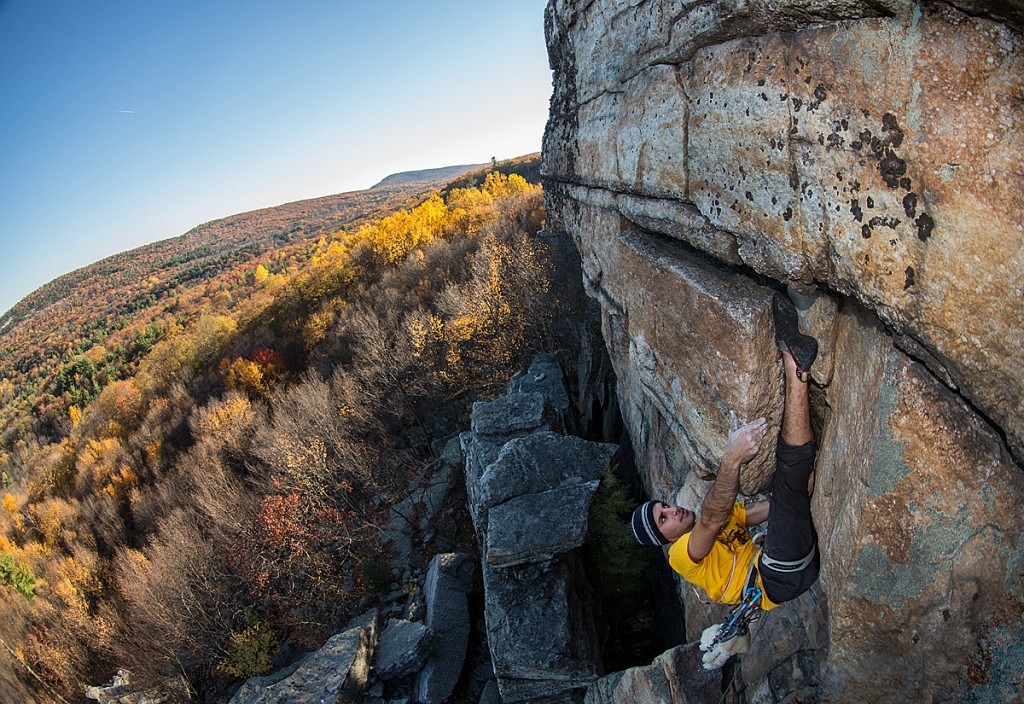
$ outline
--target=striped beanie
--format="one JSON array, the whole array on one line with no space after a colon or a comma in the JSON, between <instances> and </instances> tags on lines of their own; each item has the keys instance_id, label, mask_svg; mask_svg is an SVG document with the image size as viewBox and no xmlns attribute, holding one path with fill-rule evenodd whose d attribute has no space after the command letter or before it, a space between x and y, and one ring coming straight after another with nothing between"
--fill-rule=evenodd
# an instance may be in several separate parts
<instances>
[{"instance_id":1,"label":"striped beanie","mask_svg":"<svg viewBox=\"0 0 1024 704\"><path fill-rule=\"evenodd\" d=\"M654 523L653 510L654 505L659 502L651 500L637 507L632 514L631 529L634 537L639 544L647 546L656 546L665 545L670 543L659 530Z\"/></svg>"}]
</instances>

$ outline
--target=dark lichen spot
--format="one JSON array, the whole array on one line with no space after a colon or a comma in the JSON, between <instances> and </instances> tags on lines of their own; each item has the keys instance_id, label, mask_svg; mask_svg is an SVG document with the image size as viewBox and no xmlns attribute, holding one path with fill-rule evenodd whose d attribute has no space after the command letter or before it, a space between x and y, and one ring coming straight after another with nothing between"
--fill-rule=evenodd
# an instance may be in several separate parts
<instances>
[{"instance_id":1,"label":"dark lichen spot","mask_svg":"<svg viewBox=\"0 0 1024 704\"><path fill-rule=\"evenodd\" d=\"M923 242L927 240L932 234L934 227L934 220L926 213L922 213L916 220L918 238Z\"/></svg>"},{"instance_id":2,"label":"dark lichen spot","mask_svg":"<svg viewBox=\"0 0 1024 704\"><path fill-rule=\"evenodd\" d=\"M862 142L860 140L856 140L852 142L851 143L851 148L857 151L861 150L863 146Z\"/></svg>"},{"instance_id":3,"label":"dark lichen spot","mask_svg":"<svg viewBox=\"0 0 1024 704\"><path fill-rule=\"evenodd\" d=\"M825 87L819 83L814 90L813 94L817 101L821 102L825 100L827 96L827 93Z\"/></svg>"},{"instance_id":4,"label":"dark lichen spot","mask_svg":"<svg viewBox=\"0 0 1024 704\"><path fill-rule=\"evenodd\" d=\"M763 78L758 80L757 85L758 86L760 87L765 85L766 84L766 80Z\"/></svg>"},{"instance_id":5,"label":"dark lichen spot","mask_svg":"<svg viewBox=\"0 0 1024 704\"><path fill-rule=\"evenodd\" d=\"M763 93L760 93L760 97L762 100L767 102L768 100L768 98L765 92L761 92Z\"/></svg>"},{"instance_id":6,"label":"dark lichen spot","mask_svg":"<svg viewBox=\"0 0 1024 704\"><path fill-rule=\"evenodd\" d=\"M818 138L818 144L824 146L825 144L824 134L819 133Z\"/></svg>"},{"instance_id":7,"label":"dark lichen spot","mask_svg":"<svg viewBox=\"0 0 1024 704\"><path fill-rule=\"evenodd\" d=\"M857 199L852 199L850 205L851 203L851 212L854 218L860 223L863 219L863 212Z\"/></svg>"},{"instance_id":8,"label":"dark lichen spot","mask_svg":"<svg viewBox=\"0 0 1024 704\"><path fill-rule=\"evenodd\" d=\"M871 228L866 224L861 227L861 233L863 238L867 239L871 237Z\"/></svg>"},{"instance_id":9,"label":"dark lichen spot","mask_svg":"<svg viewBox=\"0 0 1024 704\"><path fill-rule=\"evenodd\" d=\"M842 181L843 181L843 177L841 172L836 172L836 176L837 180Z\"/></svg>"},{"instance_id":10,"label":"dark lichen spot","mask_svg":"<svg viewBox=\"0 0 1024 704\"><path fill-rule=\"evenodd\" d=\"M911 639L913 644L917 644L920 640L920 636L916 634L914 634Z\"/></svg>"},{"instance_id":11,"label":"dark lichen spot","mask_svg":"<svg viewBox=\"0 0 1024 704\"><path fill-rule=\"evenodd\" d=\"M918 202L918 198L915 193L911 192L904 197L902 202L903 204L904 210L908 218L913 219L916 217L916 209Z\"/></svg>"},{"instance_id":12,"label":"dark lichen spot","mask_svg":"<svg viewBox=\"0 0 1024 704\"><path fill-rule=\"evenodd\" d=\"M942 617L944 622L948 622L951 618L951 614L949 609L945 607L942 611Z\"/></svg>"},{"instance_id":13,"label":"dark lichen spot","mask_svg":"<svg viewBox=\"0 0 1024 704\"><path fill-rule=\"evenodd\" d=\"M868 208L874 208L875 203L872 197L868 196L866 199L866 203Z\"/></svg>"},{"instance_id":14,"label":"dark lichen spot","mask_svg":"<svg viewBox=\"0 0 1024 704\"><path fill-rule=\"evenodd\" d=\"M841 149L844 143L844 139L835 133L830 133L827 139L826 149Z\"/></svg>"},{"instance_id":15,"label":"dark lichen spot","mask_svg":"<svg viewBox=\"0 0 1024 704\"><path fill-rule=\"evenodd\" d=\"M813 77L809 75L804 79L805 84L809 85L813 79Z\"/></svg>"},{"instance_id":16,"label":"dark lichen spot","mask_svg":"<svg viewBox=\"0 0 1024 704\"><path fill-rule=\"evenodd\" d=\"M772 195L771 201L772 205L777 205L777 197L773 196Z\"/></svg>"},{"instance_id":17,"label":"dark lichen spot","mask_svg":"<svg viewBox=\"0 0 1024 704\"><path fill-rule=\"evenodd\" d=\"M791 99L793 106L795 112L798 112L801 108L803 101L799 98L794 96Z\"/></svg>"},{"instance_id":18,"label":"dark lichen spot","mask_svg":"<svg viewBox=\"0 0 1024 704\"><path fill-rule=\"evenodd\" d=\"M892 147L897 148L901 145L904 136L902 131L899 127L898 122L895 116L888 112L883 115L882 122L884 131L891 133L888 141Z\"/></svg>"},{"instance_id":19,"label":"dark lichen spot","mask_svg":"<svg viewBox=\"0 0 1024 704\"><path fill-rule=\"evenodd\" d=\"M906 290L913 286L915 282L915 274L914 270L912 266L908 266L905 271L905 283L904 290Z\"/></svg>"},{"instance_id":20,"label":"dark lichen spot","mask_svg":"<svg viewBox=\"0 0 1024 704\"><path fill-rule=\"evenodd\" d=\"M875 216L870 219L868 224L873 228L878 227L885 227L889 229L896 229L901 222L898 218L892 217Z\"/></svg>"},{"instance_id":21,"label":"dark lichen spot","mask_svg":"<svg viewBox=\"0 0 1024 704\"><path fill-rule=\"evenodd\" d=\"M903 190L910 191L912 187L912 183L910 177L905 177L900 180L900 186Z\"/></svg>"},{"instance_id":22,"label":"dark lichen spot","mask_svg":"<svg viewBox=\"0 0 1024 704\"><path fill-rule=\"evenodd\" d=\"M790 221L793 216L793 212L792 207L787 207L783 214L784 221Z\"/></svg>"},{"instance_id":23,"label":"dark lichen spot","mask_svg":"<svg viewBox=\"0 0 1024 704\"><path fill-rule=\"evenodd\" d=\"M889 188L895 188L900 185L900 180L906 172L906 162L898 157L891 149L886 149L885 154L879 166L880 174L883 180Z\"/></svg>"},{"instance_id":24,"label":"dark lichen spot","mask_svg":"<svg viewBox=\"0 0 1024 704\"><path fill-rule=\"evenodd\" d=\"M753 196L751 192L746 190L745 194L745 198L749 201L753 201Z\"/></svg>"}]
</instances>

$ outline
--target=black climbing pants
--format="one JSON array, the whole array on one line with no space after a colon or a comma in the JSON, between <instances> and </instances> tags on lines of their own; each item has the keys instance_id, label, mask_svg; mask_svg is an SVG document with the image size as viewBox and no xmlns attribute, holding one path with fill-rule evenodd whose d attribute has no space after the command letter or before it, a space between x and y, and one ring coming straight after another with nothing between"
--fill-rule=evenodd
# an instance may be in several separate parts
<instances>
[{"instance_id":1,"label":"black climbing pants","mask_svg":"<svg viewBox=\"0 0 1024 704\"><path fill-rule=\"evenodd\" d=\"M818 577L820 561L817 548L817 534L812 520L807 483L815 461L817 447L815 439L801 446L789 446L780 437L777 444L776 455L777 468L772 483L768 526L762 553L758 566L767 597L776 603L792 600L809 589Z\"/></svg>"}]
</instances>

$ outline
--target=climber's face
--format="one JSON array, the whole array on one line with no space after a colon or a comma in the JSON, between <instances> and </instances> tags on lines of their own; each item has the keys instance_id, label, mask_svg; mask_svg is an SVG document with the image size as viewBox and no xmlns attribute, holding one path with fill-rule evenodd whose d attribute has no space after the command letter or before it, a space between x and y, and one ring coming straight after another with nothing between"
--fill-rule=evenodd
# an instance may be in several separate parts
<instances>
[{"instance_id":1,"label":"climber's face","mask_svg":"<svg viewBox=\"0 0 1024 704\"><path fill-rule=\"evenodd\" d=\"M686 533L692 530L695 524L696 517L693 512L681 507L658 502L652 508L653 517L655 524L665 538L673 543Z\"/></svg>"}]
</instances>

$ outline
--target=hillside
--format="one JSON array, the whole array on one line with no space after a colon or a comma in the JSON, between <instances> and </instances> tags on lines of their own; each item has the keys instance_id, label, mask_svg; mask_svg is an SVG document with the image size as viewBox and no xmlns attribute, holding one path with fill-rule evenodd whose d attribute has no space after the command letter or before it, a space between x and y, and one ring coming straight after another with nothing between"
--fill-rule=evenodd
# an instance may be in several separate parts
<instances>
[{"instance_id":1,"label":"hillside","mask_svg":"<svg viewBox=\"0 0 1024 704\"><path fill-rule=\"evenodd\" d=\"M483 170L479 187L444 189L447 195L397 188L378 201L364 192L239 215L197 228L183 237L121 255L65 278L78 294L73 301L55 296L56 284L35 299L49 302L8 330L49 345L24 350L36 388L4 378L6 423L1 468L0 547L0 685L13 701L49 701L80 696L81 683L102 681L123 665L143 684L181 676L192 693L209 701L236 679L264 672L278 649L293 653L320 645L362 601L387 588L390 566L379 542L382 516L438 445L457 430L473 400L494 394L530 354L547 344L549 323L559 317L550 300L547 250L533 238L543 224L543 190L501 165ZM144 292L155 298L136 309L118 307Z\"/></svg>"},{"instance_id":2,"label":"hillside","mask_svg":"<svg viewBox=\"0 0 1024 704\"><path fill-rule=\"evenodd\" d=\"M418 202L473 167L454 166L391 176L370 189L334 195L238 214L201 225L180 236L118 254L62 276L33 292L0 318L0 461L24 438L52 439L67 430L67 406L87 403L105 383L128 376L142 355L171 330L187 326L214 297L236 305L253 292L255 266L260 263L270 275L284 275L303 266L310 256L310 246L327 235L356 229L361 225Z\"/></svg>"}]
</instances>

